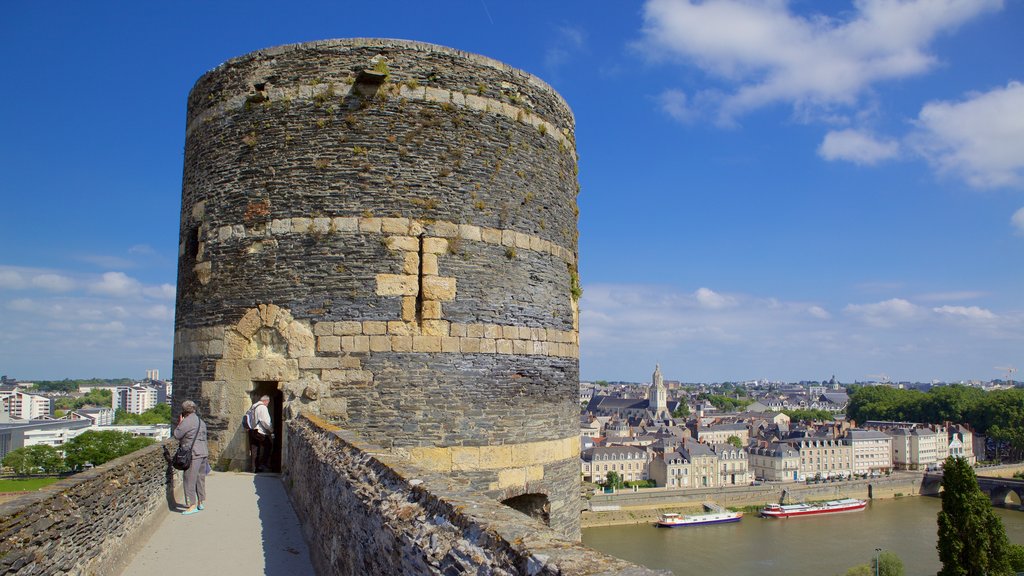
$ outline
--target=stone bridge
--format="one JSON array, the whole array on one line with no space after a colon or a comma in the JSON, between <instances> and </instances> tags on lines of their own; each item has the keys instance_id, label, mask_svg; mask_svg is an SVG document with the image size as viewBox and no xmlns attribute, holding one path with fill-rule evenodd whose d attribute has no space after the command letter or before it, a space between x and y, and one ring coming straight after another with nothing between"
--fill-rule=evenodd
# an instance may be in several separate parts
<instances>
[{"instance_id":1,"label":"stone bridge","mask_svg":"<svg viewBox=\"0 0 1024 576\"><path fill-rule=\"evenodd\" d=\"M1024 509L1022 505L1024 501L1024 480L994 476L979 476L977 478L979 487L990 499L994 506ZM939 494L941 485L942 472L930 472L923 475L921 494Z\"/></svg>"},{"instance_id":2,"label":"stone bridge","mask_svg":"<svg viewBox=\"0 0 1024 576\"><path fill-rule=\"evenodd\" d=\"M245 567L254 560L261 564L245 572L293 576L310 573L323 575L372 574L466 574L578 576L600 575L639 576L667 575L596 552L566 538L539 521L483 495L467 484L380 451L313 417L300 416L288 423L284 468L282 476L252 476L251 497L214 500L201 515L185 517L173 513L181 508L180 476L165 463L161 445L154 445L0 505L0 574L163 574L148 568L140 571L137 555L152 554L153 547L190 553L189 564L208 567L225 565L225 556L238 553L230 538L237 533L254 533L253 541L262 542L263 553L249 554ZM291 527L279 519L289 502L295 513ZM309 569L298 568L293 559L306 555L302 541L308 549ZM179 568L175 561L161 562L156 556L146 559L149 565L167 564L173 571ZM288 493L278 498L270 497L275 490ZM224 473L217 473L210 480L221 481ZM298 541L284 533L291 529ZM208 544L197 549L195 540Z\"/></svg>"}]
</instances>

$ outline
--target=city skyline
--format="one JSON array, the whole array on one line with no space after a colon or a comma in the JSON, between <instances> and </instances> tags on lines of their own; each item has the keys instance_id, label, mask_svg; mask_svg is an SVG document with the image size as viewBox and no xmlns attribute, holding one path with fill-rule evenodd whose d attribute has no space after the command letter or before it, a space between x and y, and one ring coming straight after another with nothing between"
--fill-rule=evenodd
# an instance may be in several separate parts
<instances>
[{"instance_id":1,"label":"city skyline","mask_svg":"<svg viewBox=\"0 0 1024 576\"><path fill-rule=\"evenodd\" d=\"M151 367L170 377L185 104L192 83L224 60L270 46L333 37L396 37L441 44L494 58L540 77L562 94L576 115L580 174L581 378L645 382L656 362L673 380L700 381L821 379L833 374L846 383L878 376L914 381L1006 378L1004 367L1024 365L1024 270L1024 65L1019 61L1024 5L990 0L866 1L822 7L808 3L650 0L638 5L485 1L423 5L395 2L339 7L329 3L299 3L283 11L270 4L80 5L12 6L0 40L17 80L0 115L7 129L1 143L7 176L0 275L0 371L23 379L140 376Z\"/></svg>"}]
</instances>

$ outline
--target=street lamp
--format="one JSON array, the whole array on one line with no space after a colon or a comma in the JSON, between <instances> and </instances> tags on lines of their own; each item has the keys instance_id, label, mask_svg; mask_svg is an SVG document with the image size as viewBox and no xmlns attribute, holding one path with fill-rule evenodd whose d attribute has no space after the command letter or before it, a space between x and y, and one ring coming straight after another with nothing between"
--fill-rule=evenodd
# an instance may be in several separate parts
<instances>
[{"instance_id":1,"label":"street lamp","mask_svg":"<svg viewBox=\"0 0 1024 576\"><path fill-rule=\"evenodd\" d=\"M875 576L879 576L879 554L882 549L880 548L875 548Z\"/></svg>"}]
</instances>

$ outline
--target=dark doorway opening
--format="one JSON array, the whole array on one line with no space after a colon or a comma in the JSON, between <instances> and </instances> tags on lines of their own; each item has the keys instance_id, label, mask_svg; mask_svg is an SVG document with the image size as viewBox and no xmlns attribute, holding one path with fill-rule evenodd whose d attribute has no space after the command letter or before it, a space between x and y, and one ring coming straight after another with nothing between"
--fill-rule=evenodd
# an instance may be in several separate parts
<instances>
[{"instance_id":1,"label":"dark doorway opening","mask_svg":"<svg viewBox=\"0 0 1024 576\"><path fill-rule=\"evenodd\" d=\"M265 395L270 397L270 403L268 407L272 422L274 433L273 451L271 457L271 471L276 472L281 472L281 456L282 438L283 392L279 387L279 383L275 381L254 381L251 402L255 402Z\"/></svg>"},{"instance_id":2,"label":"dark doorway opening","mask_svg":"<svg viewBox=\"0 0 1024 576\"><path fill-rule=\"evenodd\" d=\"M536 493L522 495L507 499L502 501L503 504L531 517L538 519L545 523L546 525L550 525L550 508L548 497L544 494Z\"/></svg>"}]
</instances>

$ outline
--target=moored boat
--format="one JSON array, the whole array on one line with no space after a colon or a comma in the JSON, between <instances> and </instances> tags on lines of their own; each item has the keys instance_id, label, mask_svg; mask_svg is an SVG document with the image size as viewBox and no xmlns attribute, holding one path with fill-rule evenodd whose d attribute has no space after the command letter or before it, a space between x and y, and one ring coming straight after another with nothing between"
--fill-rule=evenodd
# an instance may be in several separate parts
<instances>
[{"instance_id":1,"label":"moored boat","mask_svg":"<svg viewBox=\"0 0 1024 576\"><path fill-rule=\"evenodd\" d=\"M705 514L683 515L675 513L663 513L657 523L658 527L668 527L691 526L736 522L740 521L742 514L741 512L733 512L724 511Z\"/></svg>"},{"instance_id":2,"label":"moored boat","mask_svg":"<svg viewBox=\"0 0 1024 576\"><path fill-rule=\"evenodd\" d=\"M865 500L848 498L815 504L793 504L789 505L775 504L767 504L761 511L761 516L772 518L785 518L814 515L852 512L864 510L867 504Z\"/></svg>"}]
</instances>

